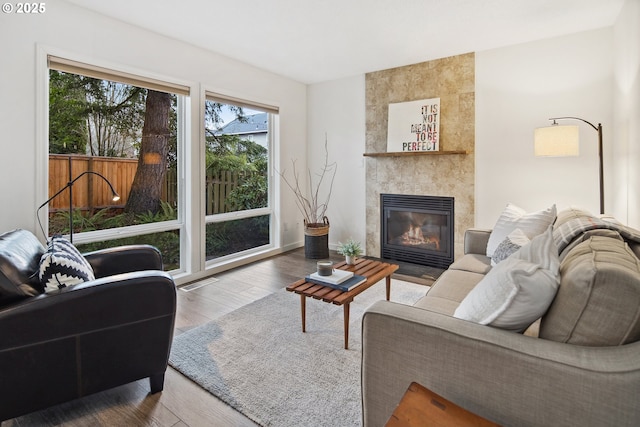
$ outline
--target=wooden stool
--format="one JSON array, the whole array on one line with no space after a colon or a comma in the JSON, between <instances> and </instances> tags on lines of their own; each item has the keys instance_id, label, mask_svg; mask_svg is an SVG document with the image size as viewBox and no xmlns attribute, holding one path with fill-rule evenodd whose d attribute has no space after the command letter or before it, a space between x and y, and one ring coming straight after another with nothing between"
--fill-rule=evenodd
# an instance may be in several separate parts
<instances>
[{"instance_id":1,"label":"wooden stool","mask_svg":"<svg viewBox=\"0 0 640 427\"><path fill-rule=\"evenodd\" d=\"M413 382L406 391L399 404L388 421L385 427L424 427L428 426L449 427L499 427L498 425L464 409L420 385Z\"/></svg>"}]
</instances>

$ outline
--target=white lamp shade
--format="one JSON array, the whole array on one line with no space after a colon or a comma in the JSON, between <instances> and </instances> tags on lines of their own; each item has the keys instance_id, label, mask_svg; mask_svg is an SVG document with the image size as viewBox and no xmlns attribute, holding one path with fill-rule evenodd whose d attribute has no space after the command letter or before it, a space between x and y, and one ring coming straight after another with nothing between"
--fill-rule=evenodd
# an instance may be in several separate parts
<instances>
[{"instance_id":1,"label":"white lamp shade","mask_svg":"<svg viewBox=\"0 0 640 427\"><path fill-rule=\"evenodd\" d=\"M551 157L574 156L579 156L579 130L578 126L551 125L553 126L539 128L535 129L534 138L534 146L535 156L547 156Z\"/></svg>"}]
</instances>

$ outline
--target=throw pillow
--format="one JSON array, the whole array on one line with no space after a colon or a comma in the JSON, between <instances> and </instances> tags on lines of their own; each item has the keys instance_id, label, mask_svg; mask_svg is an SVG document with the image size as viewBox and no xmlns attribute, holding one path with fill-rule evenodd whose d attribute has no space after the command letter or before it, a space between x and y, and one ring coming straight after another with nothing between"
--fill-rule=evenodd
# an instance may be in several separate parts
<instances>
[{"instance_id":1,"label":"throw pillow","mask_svg":"<svg viewBox=\"0 0 640 427\"><path fill-rule=\"evenodd\" d=\"M454 313L454 317L517 332L522 332L545 313L555 297L559 283L559 263L557 250L553 238L551 226L542 234L537 236L507 259L495 266L471 291L463 300Z\"/></svg>"},{"instance_id":2,"label":"throw pillow","mask_svg":"<svg viewBox=\"0 0 640 427\"><path fill-rule=\"evenodd\" d=\"M529 213L513 204L509 203L501 214L498 220L493 228L488 241L486 254L489 258L493 257L493 254L500 243L512 232L518 228L530 239L544 232L549 226L553 224L556 218L557 212L555 204L545 210Z\"/></svg>"},{"instance_id":3,"label":"throw pillow","mask_svg":"<svg viewBox=\"0 0 640 427\"><path fill-rule=\"evenodd\" d=\"M570 251L562 263L560 269L562 280L555 299L541 322L539 336L544 339L584 346L615 346L622 345L640 340L640 261L626 243L622 239L593 235Z\"/></svg>"},{"instance_id":4,"label":"throw pillow","mask_svg":"<svg viewBox=\"0 0 640 427\"><path fill-rule=\"evenodd\" d=\"M529 243L531 241L522 230L516 229L507 236L498 246L494 252L491 261L491 265L493 266L507 258L523 246Z\"/></svg>"},{"instance_id":5,"label":"throw pillow","mask_svg":"<svg viewBox=\"0 0 640 427\"><path fill-rule=\"evenodd\" d=\"M92 267L71 242L60 236L53 236L49 242L47 250L42 256L40 261L39 276L42 284L47 292L59 289L75 284L96 279L95 278Z\"/></svg>"}]
</instances>

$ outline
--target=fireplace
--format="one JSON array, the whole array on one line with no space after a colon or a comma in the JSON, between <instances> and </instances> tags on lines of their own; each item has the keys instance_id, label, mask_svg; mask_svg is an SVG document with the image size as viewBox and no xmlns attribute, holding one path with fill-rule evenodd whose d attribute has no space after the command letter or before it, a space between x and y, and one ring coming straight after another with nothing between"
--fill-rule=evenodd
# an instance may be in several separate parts
<instances>
[{"instance_id":1,"label":"fireplace","mask_svg":"<svg viewBox=\"0 0 640 427\"><path fill-rule=\"evenodd\" d=\"M389 259L446 269L454 261L454 197L446 197L385 194L381 194L381 258Z\"/></svg>"}]
</instances>

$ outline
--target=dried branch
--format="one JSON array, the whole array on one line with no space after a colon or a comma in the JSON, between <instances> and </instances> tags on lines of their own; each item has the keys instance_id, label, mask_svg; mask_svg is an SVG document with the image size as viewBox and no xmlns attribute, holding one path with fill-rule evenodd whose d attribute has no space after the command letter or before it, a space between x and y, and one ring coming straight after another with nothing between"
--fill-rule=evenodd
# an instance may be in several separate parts
<instances>
[{"instance_id":1,"label":"dried branch","mask_svg":"<svg viewBox=\"0 0 640 427\"><path fill-rule=\"evenodd\" d=\"M332 192L334 180L337 170L337 162L329 163L328 156L328 147L327 138L325 134L325 154L324 163L320 171L315 174L318 178L317 184L314 184L311 169L308 170L309 186L309 196L305 195L300 184L300 180L299 173L296 167L296 161L292 159L293 173L293 182L288 179L285 175L286 171L278 172L287 186L291 189L295 197L296 204L298 208L303 215L306 224L313 224L322 223L326 213ZM328 190L325 198L321 200L320 196L322 184L329 175L331 176Z\"/></svg>"}]
</instances>

